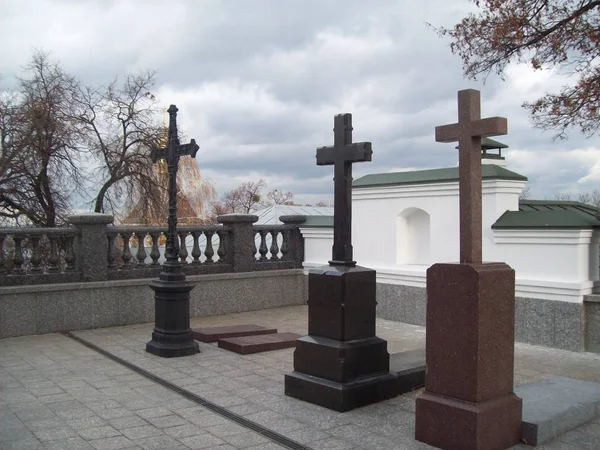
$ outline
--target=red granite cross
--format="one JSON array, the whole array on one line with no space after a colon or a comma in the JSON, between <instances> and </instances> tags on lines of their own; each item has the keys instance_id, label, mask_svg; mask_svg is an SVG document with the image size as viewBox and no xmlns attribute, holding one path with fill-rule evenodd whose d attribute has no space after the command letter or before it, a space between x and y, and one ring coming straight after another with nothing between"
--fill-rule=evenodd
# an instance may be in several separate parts
<instances>
[{"instance_id":1,"label":"red granite cross","mask_svg":"<svg viewBox=\"0 0 600 450\"><path fill-rule=\"evenodd\" d=\"M471 89L458 91L458 123L435 127L435 138L437 142L459 142L459 202L460 224L460 262L477 264L482 262L482 181L481 158L481 137L507 135L507 118L493 117L481 119L480 98L480 91Z\"/></svg>"}]
</instances>

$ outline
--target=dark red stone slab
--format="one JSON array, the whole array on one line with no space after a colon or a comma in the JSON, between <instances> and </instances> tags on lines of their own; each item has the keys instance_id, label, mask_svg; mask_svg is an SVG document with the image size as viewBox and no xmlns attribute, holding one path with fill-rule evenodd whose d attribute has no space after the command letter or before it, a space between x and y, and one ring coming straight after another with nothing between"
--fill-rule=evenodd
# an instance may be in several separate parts
<instances>
[{"instance_id":1,"label":"dark red stone slab","mask_svg":"<svg viewBox=\"0 0 600 450\"><path fill-rule=\"evenodd\" d=\"M210 327L198 328L192 330L194 339L203 342L209 343L216 342L220 339L225 338L272 334L277 333L277 329L273 328L269 328L252 324L242 324L244 325Z\"/></svg>"},{"instance_id":2,"label":"dark red stone slab","mask_svg":"<svg viewBox=\"0 0 600 450\"><path fill-rule=\"evenodd\" d=\"M521 435L521 419L522 403L521 399L512 393L486 401L474 403L424 392L416 400L416 409L418 413L416 421L415 434L416 439L436 447L451 450L503 450L519 443Z\"/></svg>"},{"instance_id":3,"label":"dark red stone slab","mask_svg":"<svg viewBox=\"0 0 600 450\"><path fill-rule=\"evenodd\" d=\"M219 339L218 344L219 347L239 354L249 354L295 347L296 341L301 335L293 333L277 333L271 334Z\"/></svg>"},{"instance_id":4,"label":"dark red stone slab","mask_svg":"<svg viewBox=\"0 0 600 450\"><path fill-rule=\"evenodd\" d=\"M425 391L416 401L415 436L417 440L444 449L479 450L501 450L520 443L522 401L513 392L514 370L514 353L515 277L514 270L504 263L485 263L481 264L435 264L427 270L426 362Z\"/></svg>"}]
</instances>

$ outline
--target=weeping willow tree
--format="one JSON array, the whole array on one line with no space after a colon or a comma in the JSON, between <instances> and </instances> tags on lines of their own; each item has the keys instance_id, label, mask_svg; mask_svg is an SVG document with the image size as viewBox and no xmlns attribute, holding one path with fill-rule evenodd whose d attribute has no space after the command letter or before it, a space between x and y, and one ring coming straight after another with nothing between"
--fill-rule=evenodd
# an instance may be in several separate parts
<instances>
[{"instance_id":1,"label":"weeping willow tree","mask_svg":"<svg viewBox=\"0 0 600 450\"><path fill-rule=\"evenodd\" d=\"M195 159L187 156L180 158L177 177L177 213L178 223L184 225L196 225L206 223L209 213L208 209L216 196L216 192L211 180L203 177ZM140 184L136 187L125 208L126 214L122 223L127 224L152 225L163 225L167 223L168 211L168 172L166 160L159 160L154 166L152 174L152 182L147 184ZM167 145L167 129L165 117L163 112L162 136L159 141L158 145L163 148Z\"/></svg>"}]
</instances>

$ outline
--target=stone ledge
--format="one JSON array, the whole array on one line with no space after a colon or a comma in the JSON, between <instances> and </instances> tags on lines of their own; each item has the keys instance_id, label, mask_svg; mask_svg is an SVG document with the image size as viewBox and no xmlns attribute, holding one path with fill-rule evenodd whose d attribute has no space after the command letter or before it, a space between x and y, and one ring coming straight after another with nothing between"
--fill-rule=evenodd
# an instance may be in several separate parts
<instances>
[{"instance_id":1,"label":"stone ledge","mask_svg":"<svg viewBox=\"0 0 600 450\"><path fill-rule=\"evenodd\" d=\"M599 303L600 303L600 294L592 294L584 296L584 302Z\"/></svg>"},{"instance_id":2,"label":"stone ledge","mask_svg":"<svg viewBox=\"0 0 600 450\"><path fill-rule=\"evenodd\" d=\"M76 289L95 289L111 287L138 286L148 286L155 277L153 278L144 278L87 282L79 282L55 284L43 284L0 287L0 296L5 295L29 292L45 292L70 291ZM203 281L226 280L288 276L296 276L304 273L302 269L283 269L279 270L267 270L248 272L235 272L200 275L190 275L186 276L187 282L196 283Z\"/></svg>"},{"instance_id":3,"label":"stone ledge","mask_svg":"<svg viewBox=\"0 0 600 450\"><path fill-rule=\"evenodd\" d=\"M540 445L597 417L600 412L600 384L567 378L554 378L517 386L514 391L517 396L523 398L522 441L529 445Z\"/></svg>"}]
</instances>

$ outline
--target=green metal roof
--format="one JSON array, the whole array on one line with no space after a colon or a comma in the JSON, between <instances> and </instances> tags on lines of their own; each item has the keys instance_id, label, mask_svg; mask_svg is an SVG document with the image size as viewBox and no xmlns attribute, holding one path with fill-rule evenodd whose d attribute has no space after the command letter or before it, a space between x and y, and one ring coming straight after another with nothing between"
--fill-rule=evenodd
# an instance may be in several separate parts
<instances>
[{"instance_id":1,"label":"green metal roof","mask_svg":"<svg viewBox=\"0 0 600 450\"><path fill-rule=\"evenodd\" d=\"M593 206L577 202L567 201L521 200L519 203L519 211L506 211L492 226L493 229L579 229L600 228L600 221L596 218L600 213L600 209Z\"/></svg>"},{"instance_id":2,"label":"green metal roof","mask_svg":"<svg viewBox=\"0 0 600 450\"><path fill-rule=\"evenodd\" d=\"M453 167L449 168L431 169L425 170L374 174L370 174L353 181L353 188L366 188L384 186L422 184L427 184L445 182L457 182L459 178L458 175L458 167ZM527 181L527 177L524 176L500 166L491 164L482 164L482 179L498 179Z\"/></svg>"},{"instance_id":3,"label":"green metal roof","mask_svg":"<svg viewBox=\"0 0 600 450\"><path fill-rule=\"evenodd\" d=\"M298 225L303 228L329 228L333 227L333 216L326 216L320 215L322 216L307 216L305 221Z\"/></svg>"},{"instance_id":4,"label":"green metal roof","mask_svg":"<svg viewBox=\"0 0 600 450\"><path fill-rule=\"evenodd\" d=\"M481 142L482 144L482 150L497 149L501 149L508 148L508 145L505 144L487 137L483 137ZM455 148L457 149L460 147L456 146Z\"/></svg>"},{"instance_id":5,"label":"green metal roof","mask_svg":"<svg viewBox=\"0 0 600 450\"><path fill-rule=\"evenodd\" d=\"M482 149L497 149L508 148L508 145L502 143L498 141L486 137L482 137Z\"/></svg>"}]
</instances>

